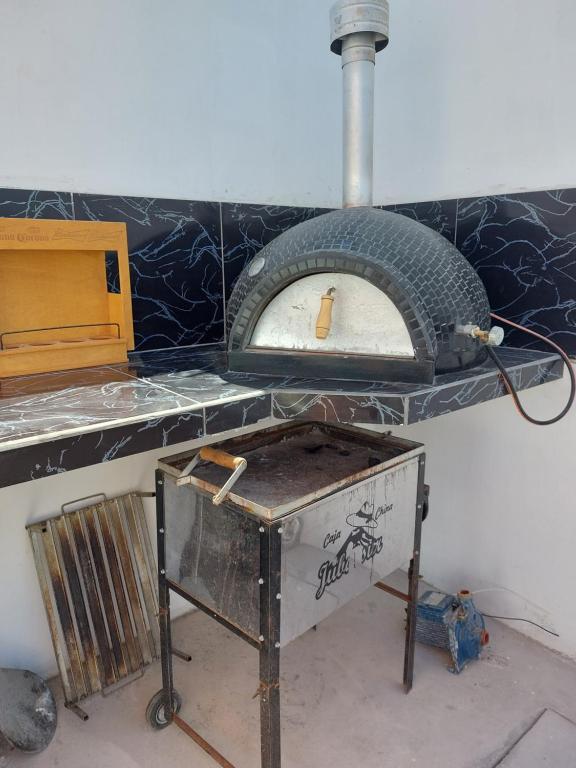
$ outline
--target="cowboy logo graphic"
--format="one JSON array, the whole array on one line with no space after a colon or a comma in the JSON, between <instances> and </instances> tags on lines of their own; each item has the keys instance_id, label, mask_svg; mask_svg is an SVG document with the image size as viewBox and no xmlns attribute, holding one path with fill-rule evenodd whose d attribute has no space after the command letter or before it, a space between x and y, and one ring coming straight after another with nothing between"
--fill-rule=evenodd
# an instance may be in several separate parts
<instances>
[{"instance_id":1,"label":"cowboy logo graphic","mask_svg":"<svg viewBox=\"0 0 576 768\"><path fill-rule=\"evenodd\" d=\"M346 522L352 529L333 559L325 561L319 568L318 577L320 581L316 594L316 600L320 599L328 587L349 572L351 563L356 567L355 549L357 550L362 564L374 558L383 548L383 536L375 536L374 532L378 526L379 518L390 509L391 505L375 507L373 502L365 501L357 512L347 515Z\"/></svg>"}]
</instances>

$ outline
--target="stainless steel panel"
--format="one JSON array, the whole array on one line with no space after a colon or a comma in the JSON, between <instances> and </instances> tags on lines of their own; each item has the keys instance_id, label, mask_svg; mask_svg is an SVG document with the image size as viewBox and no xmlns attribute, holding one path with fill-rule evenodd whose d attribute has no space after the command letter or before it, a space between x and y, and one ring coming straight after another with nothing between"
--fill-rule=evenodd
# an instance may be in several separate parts
<instances>
[{"instance_id":1,"label":"stainless steel panel","mask_svg":"<svg viewBox=\"0 0 576 768\"><path fill-rule=\"evenodd\" d=\"M239 627L256 639L260 635L259 618L260 536L258 520L226 505L214 506L209 495L203 495L191 486L178 486L173 479L165 476L164 488L165 514L166 576L193 598Z\"/></svg>"},{"instance_id":2,"label":"stainless steel panel","mask_svg":"<svg viewBox=\"0 0 576 768\"><path fill-rule=\"evenodd\" d=\"M285 645L385 576L408 563L412 555L415 519L418 471L418 458L413 458L403 464L363 481L289 516L283 524L281 645Z\"/></svg>"},{"instance_id":3,"label":"stainless steel panel","mask_svg":"<svg viewBox=\"0 0 576 768\"><path fill-rule=\"evenodd\" d=\"M213 493L227 473L214 464L194 468L195 483L182 484L192 454L183 454L163 461L165 514L166 572L168 578L192 599L257 639L260 633L260 534L270 525L281 528L282 553L281 580L281 645L289 642L391 572L408 563L413 553L419 458L423 447L397 438L357 430L307 425L265 431L261 434L219 446L246 457L249 465L222 506L212 504Z\"/></svg>"}]
</instances>

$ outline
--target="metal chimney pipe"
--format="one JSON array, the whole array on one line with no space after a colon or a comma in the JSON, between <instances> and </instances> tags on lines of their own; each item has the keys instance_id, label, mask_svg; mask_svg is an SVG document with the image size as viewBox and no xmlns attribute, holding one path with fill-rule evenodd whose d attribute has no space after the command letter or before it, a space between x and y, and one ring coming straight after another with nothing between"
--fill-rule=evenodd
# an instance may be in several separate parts
<instances>
[{"instance_id":1,"label":"metal chimney pipe","mask_svg":"<svg viewBox=\"0 0 576 768\"><path fill-rule=\"evenodd\" d=\"M339 0L330 9L331 37L331 50L342 56L343 82L343 207L371 206L373 201L373 174L374 76L375 54L388 44L388 29L389 11L388 0Z\"/></svg>"}]
</instances>

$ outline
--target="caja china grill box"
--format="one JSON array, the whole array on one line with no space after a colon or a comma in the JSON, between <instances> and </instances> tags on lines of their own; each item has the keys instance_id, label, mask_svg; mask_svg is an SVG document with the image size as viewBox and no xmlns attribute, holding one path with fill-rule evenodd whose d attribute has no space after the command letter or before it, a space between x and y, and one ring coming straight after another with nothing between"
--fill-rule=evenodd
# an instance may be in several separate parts
<instances>
[{"instance_id":1,"label":"caja china grill box","mask_svg":"<svg viewBox=\"0 0 576 768\"><path fill-rule=\"evenodd\" d=\"M261 541L267 531L278 540L279 595L281 607L279 643L282 647L388 574L410 562L414 549L417 502L423 487L423 447L413 442L358 429L319 424L301 424L275 428L220 444L221 450L246 460L245 469L219 505L212 501L230 477L230 470L209 461L197 463L197 456L191 452L162 460L159 465L163 478L165 567L168 583L195 603L215 613L257 642L262 636L260 595L263 579Z\"/></svg>"}]
</instances>

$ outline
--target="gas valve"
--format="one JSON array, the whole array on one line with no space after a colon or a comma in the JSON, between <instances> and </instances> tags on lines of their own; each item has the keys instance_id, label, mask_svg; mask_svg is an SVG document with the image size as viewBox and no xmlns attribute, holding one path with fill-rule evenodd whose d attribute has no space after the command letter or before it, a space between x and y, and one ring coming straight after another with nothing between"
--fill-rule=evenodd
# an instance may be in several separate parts
<instances>
[{"instance_id":1,"label":"gas valve","mask_svg":"<svg viewBox=\"0 0 576 768\"><path fill-rule=\"evenodd\" d=\"M458 326L456 329L456 333L476 338L483 343L489 346L500 346L504 338L504 330L499 326L494 326L488 330L482 330L478 325L467 324L469 325Z\"/></svg>"}]
</instances>

